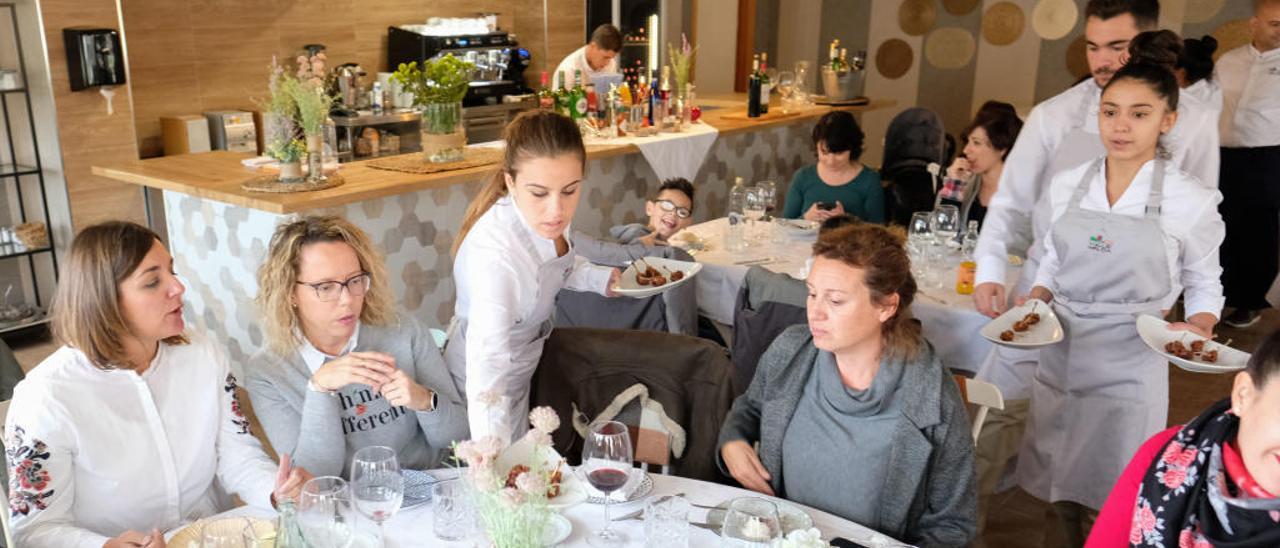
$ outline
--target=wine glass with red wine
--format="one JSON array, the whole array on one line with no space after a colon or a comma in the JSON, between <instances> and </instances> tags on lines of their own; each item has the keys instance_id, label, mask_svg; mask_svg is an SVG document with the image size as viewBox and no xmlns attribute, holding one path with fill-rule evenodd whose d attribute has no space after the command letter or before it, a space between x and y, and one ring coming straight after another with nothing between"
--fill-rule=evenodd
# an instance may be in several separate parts
<instances>
[{"instance_id":1,"label":"wine glass with red wine","mask_svg":"<svg viewBox=\"0 0 1280 548\"><path fill-rule=\"evenodd\" d=\"M582 463L579 469L590 484L605 495L605 512L604 528L597 531L588 538L588 544L595 547L610 548L621 546L626 543L623 534L610 529L609 506L610 494L621 488L627 483L633 464L633 453L631 441L626 424L615 421L600 421L591 425L583 450Z\"/></svg>"}]
</instances>

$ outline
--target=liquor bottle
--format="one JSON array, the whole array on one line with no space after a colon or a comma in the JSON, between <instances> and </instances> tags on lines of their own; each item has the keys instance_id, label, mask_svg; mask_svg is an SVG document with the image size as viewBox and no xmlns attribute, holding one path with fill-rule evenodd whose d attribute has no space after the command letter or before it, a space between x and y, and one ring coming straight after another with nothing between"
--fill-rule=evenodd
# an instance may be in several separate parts
<instances>
[{"instance_id":1,"label":"liquor bottle","mask_svg":"<svg viewBox=\"0 0 1280 548\"><path fill-rule=\"evenodd\" d=\"M648 98L649 99L648 108L648 121L650 126L655 127L659 127L663 120L659 112L661 99L660 84L658 77L658 71L656 68L651 70L650 86Z\"/></svg>"},{"instance_id":2,"label":"liquor bottle","mask_svg":"<svg viewBox=\"0 0 1280 548\"><path fill-rule=\"evenodd\" d=\"M587 112L587 96L582 83L582 73L580 69L575 69L575 82L571 92L570 103L570 117L576 121L586 116Z\"/></svg>"},{"instance_id":3,"label":"liquor bottle","mask_svg":"<svg viewBox=\"0 0 1280 548\"><path fill-rule=\"evenodd\" d=\"M549 85L548 71L542 71L540 78L540 88L538 92L539 109L548 111L555 110L555 94Z\"/></svg>"},{"instance_id":4,"label":"liquor bottle","mask_svg":"<svg viewBox=\"0 0 1280 548\"><path fill-rule=\"evenodd\" d=\"M661 119L665 119L671 112L672 99L670 76L670 67L665 64L662 68L662 73L660 88L660 106L659 113Z\"/></svg>"},{"instance_id":5,"label":"liquor bottle","mask_svg":"<svg viewBox=\"0 0 1280 548\"><path fill-rule=\"evenodd\" d=\"M559 86L555 93L555 109L557 113L565 116L569 116L569 92L566 86L567 82L564 70L559 71Z\"/></svg>"},{"instance_id":6,"label":"liquor bottle","mask_svg":"<svg viewBox=\"0 0 1280 548\"><path fill-rule=\"evenodd\" d=\"M587 108L586 113L588 118L594 119L599 117L599 98L595 88L594 83L588 83L586 87L586 100Z\"/></svg>"},{"instance_id":7,"label":"liquor bottle","mask_svg":"<svg viewBox=\"0 0 1280 548\"><path fill-rule=\"evenodd\" d=\"M741 251L746 248L745 233L745 223L744 210L746 203L746 191L742 177L735 177L735 182L729 193L729 200L727 209L728 227L726 234L726 248L730 251Z\"/></svg>"},{"instance_id":8,"label":"liquor bottle","mask_svg":"<svg viewBox=\"0 0 1280 548\"><path fill-rule=\"evenodd\" d=\"M759 75L759 56L753 56L753 61L752 70L749 76L748 87L748 103L747 107L748 117L753 118L761 116L761 83Z\"/></svg>"},{"instance_id":9,"label":"liquor bottle","mask_svg":"<svg viewBox=\"0 0 1280 548\"><path fill-rule=\"evenodd\" d=\"M841 67L839 55L839 39L834 39L831 43L829 49L829 64L832 71L839 73L842 67Z\"/></svg>"},{"instance_id":10,"label":"liquor bottle","mask_svg":"<svg viewBox=\"0 0 1280 548\"><path fill-rule=\"evenodd\" d=\"M839 61L840 59L841 72L843 73L849 71L851 67L847 58L847 48L840 48Z\"/></svg>"},{"instance_id":11,"label":"liquor bottle","mask_svg":"<svg viewBox=\"0 0 1280 548\"><path fill-rule=\"evenodd\" d=\"M761 83L760 114L768 114L769 108L771 85L771 81L767 73L767 52L761 52L759 76Z\"/></svg>"}]
</instances>

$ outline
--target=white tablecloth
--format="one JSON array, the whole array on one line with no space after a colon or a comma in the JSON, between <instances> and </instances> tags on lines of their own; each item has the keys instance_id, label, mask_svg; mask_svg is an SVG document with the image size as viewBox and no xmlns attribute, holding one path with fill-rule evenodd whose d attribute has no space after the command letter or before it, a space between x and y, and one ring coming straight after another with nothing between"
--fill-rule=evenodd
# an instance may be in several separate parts
<instances>
[{"instance_id":1,"label":"white tablecloth","mask_svg":"<svg viewBox=\"0 0 1280 548\"><path fill-rule=\"evenodd\" d=\"M681 132L666 132L647 137L625 137L609 139L588 138L585 142L589 145L599 144L618 145L634 144L639 148L660 181L672 178L680 177L693 181L718 135L718 130L706 123L700 122L686 125Z\"/></svg>"},{"instance_id":2,"label":"white tablecloth","mask_svg":"<svg viewBox=\"0 0 1280 548\"><path fill-rule=\"evenodd\" d=\"M701 313L716 322L732 326L737 295L743 283L748 267L753 264L802 279L815 236L805 237L788 236L783 243L776 243L770 236L772 227L760 229L763 239L741 252L731 253L724 248L724 234L727 228L727 219L719 218L686 228L706 242L706 249L695 253L693 258L704 265L703 271L696 276L698 305ZM921 321L924 335L932 344L947 367L975 372L993 348L992 344L977 333L990 319L978 313L969 295L955 293L954 273L960 258L953 254L941 269L942 287L930 287L926 281L917 280L920 289L911 308L912 315ZM1013 287L1020 273L1021 267L1010 267L1008 287Z\"/></svg>"},{"instance_id":3,"label":"white tablecloth","mask_svg":"<svg viewBox=\"0 0 1280 548\"><path fill-rule=\"evenodd\" d=\"M385 524L388 545L399 548L424 546L470 548L477 545L474 539L456 542L441 541L433 535L432 504L428 504L401 511ZM683 493L691 503L707 506L716 506L728 500L743 496L763 496L756 493L733 487L680 477L652 474L654 486L651 496ZM867 528L818 510L805 508L824 538L844 537L866 545L894 542L887 537ZM604 517L603 506L585 503L564 510L562 514L572 523L573 529L569 538L558 546L564 547L588 546L586 538L603 524ZM643 519L614 521L613 527L627 536L627 547L644 545ZM718 534L702 528L690 526L690 548L719 546ZM275 519L274 513L264 510L243 506L224 513L217 517L248 516ZM610 517L619 517L643 508L644 500L610 505ZM370 539L376 535L376 526L360 516L361 528ZM457 470L438 470L431 473L440 479L457 477ZM690 516L692 521L705 522L705 511L695 508ZM371 542L352 543L354 547L374 546Z\"/></svg>"}]
</instances>

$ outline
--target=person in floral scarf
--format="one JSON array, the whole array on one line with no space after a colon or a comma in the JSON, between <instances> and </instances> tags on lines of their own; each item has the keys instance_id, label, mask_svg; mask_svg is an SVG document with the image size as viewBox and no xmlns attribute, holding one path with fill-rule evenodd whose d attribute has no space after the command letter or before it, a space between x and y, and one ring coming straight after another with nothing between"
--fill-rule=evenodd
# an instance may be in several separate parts
<instances>
[{"instance_id":1,"label":"person in floral scarf","mask_svg":"<svg viewBox=\"0 0 1280 548\"><path fill-rule=\"evenodd\" d=\"M1134 457L1111 492L1086 544L1086 548L1120 546L1150 546L1187 548L1280 546L1280 477L1280 330L1269 335L1252 357L1246 370L1237 374L1229 398L1216 403L1186 425L1169 428L1148 439Z\"/></svg>"}]
</instances>

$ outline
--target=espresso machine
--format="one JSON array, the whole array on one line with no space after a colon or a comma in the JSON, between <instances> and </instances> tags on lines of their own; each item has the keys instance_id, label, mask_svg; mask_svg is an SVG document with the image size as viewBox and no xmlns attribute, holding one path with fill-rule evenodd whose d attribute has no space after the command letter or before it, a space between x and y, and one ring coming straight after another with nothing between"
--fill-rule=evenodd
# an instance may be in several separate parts
<instances>
[{"instance_id":1,"label":"espresso machine","mask_svg":"<svg viewBox=\"0 0 1280 548\"><path fill-rule=\"evenodd\" d=\"M526 85L524 73L530 62L530 55L508 32L482 27L476 28L459 25L431 24L413 24L388 27L388 71L394 71L401 63L418 62L451 54L455 57L473 64L470 87L463 101L464 107L501 104L505 96L526 94L531 91Z\"/></svg>"}]
</instances>

